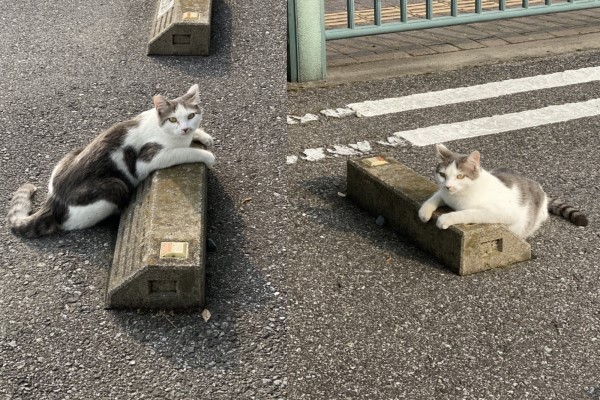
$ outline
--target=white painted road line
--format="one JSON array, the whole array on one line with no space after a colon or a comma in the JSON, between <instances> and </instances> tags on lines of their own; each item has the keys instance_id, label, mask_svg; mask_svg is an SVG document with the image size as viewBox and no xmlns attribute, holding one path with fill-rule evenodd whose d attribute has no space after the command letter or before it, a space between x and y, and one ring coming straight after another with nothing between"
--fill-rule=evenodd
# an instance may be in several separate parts
<instances>
[{"instance_id":1,"label":"white painted road line","mask_svg":"<svg viewBox=\"0 0 600 400\"><path fill-rule=\"evenodd\" d=\"M485 99L525 92L571 85L600 80L600 67L590 67L576 70L569 70L561 72L524 78L506 80L467 87L456 88L433 92L421 93L395 98L391 98L350 104L346 106L355 111L358 117L369 117L412 110Z\"/></svg>"},{"instance_id":2,"label":"white painted road line","mask_svg":"<svg viewBox=\"0 0 600 400\"><path fill-rule=\"evenodd\" d=\"M462 122L438 125L394 133L388 140L392 144L396 138L402 138L417 146L424 146L461 139L494 134L566 121L581 118L600 115L600 99L594 99L589 101L550 106L538 109L471 120Z\"/></svg>"},{"instance_id":3,"label":"white painted road line","mask_svg":"<svg viewBox=\"0 0 600 400\"><path fill-rule=\"evenodd\" d=\"M287 124L291 125L300 123L303 124L309 122L316 121L320 118L318 116L314 114L309 113L302 116L287 115Z\"/></svg>"}]
</instances>

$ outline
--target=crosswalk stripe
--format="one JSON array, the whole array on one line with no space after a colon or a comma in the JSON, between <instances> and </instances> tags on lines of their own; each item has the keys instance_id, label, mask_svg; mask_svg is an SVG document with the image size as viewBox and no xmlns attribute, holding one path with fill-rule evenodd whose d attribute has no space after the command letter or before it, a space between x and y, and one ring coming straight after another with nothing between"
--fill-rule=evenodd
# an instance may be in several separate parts
<instances>
[{"instance_id":1,"label":"crosswalk stripe","mask_svg":"<svg viewBox=\"0 0 600 400\"><path fill-rule=\"evenodd\" d=\"M461 139L493 134L567 121L575 119L600 115L600 99L594 99L589 101L549 106L543 108L476 119L462 122L438 125L393 133L395 134L387 140L393 144L399 138L405 139L417 146L424 146Z\"/></svg>"},{"instance_id":2,"label":"crosswalk stripe","mask_svg":"<svg viewBox=\"0 0 600 400\"><path fill-rule=\"evenodd\" d=\"M381 99L350 104L346 106L354 111L358 117L369 117L412 110L485 99L525 92L590 82L600 80L600 67L589 67L575 70L569 70L561 72L524 78L513 79L466 87L462 87L438 91L414 94L402 97Z\"/></svg>"}]
</instances>

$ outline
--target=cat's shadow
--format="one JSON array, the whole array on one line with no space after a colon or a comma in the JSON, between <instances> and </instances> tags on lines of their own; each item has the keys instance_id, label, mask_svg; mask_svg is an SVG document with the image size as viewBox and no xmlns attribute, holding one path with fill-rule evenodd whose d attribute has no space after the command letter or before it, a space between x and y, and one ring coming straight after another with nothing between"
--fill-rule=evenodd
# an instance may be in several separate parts
<instances>
[{"instance_id":1,"label":"cat's shadow","mask_svg":"<svg viewBox=\"0 0 600 400\"><path fill-rule=\"evenodd\" d=\"M211 34L208 56L150 56L153 61L164 67L176 69L188 75L192 76L195 80L212 77L226 77L230 74L232 61L232 16L231 9L227 2L222 0L214 0L212 5Z\"/></svg>"},{"instance_id":2,"label":"cat's shadow","mask_svg":"<svg viewBox=\"0 0 600 400\"><path fill-rule=\"evenodd\" d=\"M328 206L324 207L306 206L301 207L303 212L314 217L313 221L323 224L334 230L364 237L370 241L376 249L392 256L397 260L403 260L413 263L425 264L451 275L449 270L429 256L408 238L395 231L387 225L377 226L376 221L377 217L360 208L345 196L346 188L346 176L325 176L303 182L304 189L320 198Z\"/></svg>"}]
</instances>

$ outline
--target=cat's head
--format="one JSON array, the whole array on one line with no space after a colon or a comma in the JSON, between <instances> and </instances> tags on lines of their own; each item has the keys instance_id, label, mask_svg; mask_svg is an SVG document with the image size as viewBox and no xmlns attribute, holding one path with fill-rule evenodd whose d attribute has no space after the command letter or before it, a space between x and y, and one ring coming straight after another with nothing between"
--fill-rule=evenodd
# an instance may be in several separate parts
<instances>
[{"instance_id":1,"label":"cat's head","mask_svg":"<svg viewBox=\"0 0 600 400\"><path fill-rule=\"evenodd\" d=\"M191 135L200 125L202 118L202 111L199 104L199 86L195 84L182 96L173 100L168 100L160 95L153 96L153 102L159 118L159 123L161 127L166 133L177 136Z\"/></svg>"},{"instance_id":2,"label":"cat's head","mask_svg":"<svg viewBox=\"0 0 600 400\"><path fill-rule=\"evenodd\" d=\"M436 179L441 189L446 191L451 194L456 193L472 185L479 176L480 170L480 152L474 151L467 155L460 154L452 152L442 144L436 144L435 149L436 155L440 161L436 167Z\"/></svg>"}]
</instances>

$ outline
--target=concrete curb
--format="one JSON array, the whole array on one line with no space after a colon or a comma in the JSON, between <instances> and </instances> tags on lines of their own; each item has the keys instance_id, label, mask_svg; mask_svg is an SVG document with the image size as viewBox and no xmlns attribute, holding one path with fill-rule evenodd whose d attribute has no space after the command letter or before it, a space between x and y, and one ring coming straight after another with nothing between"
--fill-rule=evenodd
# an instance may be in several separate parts
<instances>
[{"instance_id":1,"label":"concrete curb","mask_svg":"<svg viewBox=\"0 0 600 400\"><path fill-rule=\"evenodd\" d=\"M156 171L139 186L134 198L121 217L113 261L109 276L106 295L106 303L109 308L159 308L163 309L200 308L204 306L205 288L205 265L207 190L207 168L203 163L181 165Z\"/></svg>"},{"instance_id":2,"label":"concrete curb","mask_svg":"<svg viewBox=\"0 0 600 400\"><path fill-rule=\"evenodd\" d=\"M460 275L466 275L500 267L531 259L530 245L515 235L502 225L490 224L473 224L453 226L446 230L437 229L435 221L440 214L440 210L436 211L432 220L425 224L418 218L418 211L422 203L430 197L438 188L435 184L397 161L387 158L377 157L387 163L376 166L369 166L363 161L370 158L349 160L347 166L347 196L374 216L383 216L389 226L433 255L441 262Z\"/></svg>"}]
</instances>

